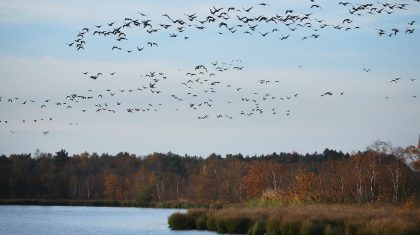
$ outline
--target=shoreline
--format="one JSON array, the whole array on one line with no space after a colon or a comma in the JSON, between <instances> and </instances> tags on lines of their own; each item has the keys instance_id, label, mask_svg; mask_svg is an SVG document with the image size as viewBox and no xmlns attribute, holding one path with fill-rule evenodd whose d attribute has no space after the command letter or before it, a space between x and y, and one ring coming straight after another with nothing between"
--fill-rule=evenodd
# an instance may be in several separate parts
<instances>
[{"instance_id":1,"label":"shoreline","mask_svg":"<svg viewBox=\"0 0 420 235\"><path fill-rule=\"evenodd\" d=\"M37 206L79 206L102 207L147 207L145 206L141 206L140 203L128 201L120 201L98 200L78 200L56 199L52 200L48 199L0 199L0 205L4 205Z\"/></svg>"},{"instance_id":2,"label":"shoreline","mask_svg":"<svg viewBox=\"0 0 420 235\"><path fill-rule=\"evenodd\" d=\"M203 208L221 209L224 205L216 203L204 203L190 202L182 200L176 201L151 202L147 204L142 203L135 201L127 201L105 200L84 200L62 199L0 199L0 206L3 205L38 206L78 206L101 207L127 207L140 208L173 209L180 209Z\"/></svg>"}]
</instances>

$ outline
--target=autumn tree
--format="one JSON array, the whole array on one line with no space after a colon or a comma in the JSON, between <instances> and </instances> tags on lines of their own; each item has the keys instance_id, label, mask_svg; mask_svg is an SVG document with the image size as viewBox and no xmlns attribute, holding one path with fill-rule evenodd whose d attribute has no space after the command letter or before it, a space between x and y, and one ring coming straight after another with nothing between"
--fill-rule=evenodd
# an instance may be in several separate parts
<instances>
[{"instance_id":1,"label":"autumn tree","mask_svg":"<svg viewBox=\"0 0 420 235\"><path fill-rule=\"evenodd\" d=\"M267 198L271 195L274 200L288 200L293 199L329 202L400 202L409 197L420 193L420 175L416 169L420 169L419 150L413 146L395 149L389 142L377 141L365 151L348 154L328 149L322 152L302 155L297 153L274 153L265 155L245 156L240 154L223 156L212 154L206 158L185 155L181 156L171 153L154 153L144 156L138 156L125 152L121 152L115 155L104 153L100 155L96 153L83 153L70 156L64 149L54 153L38 153L34 159L30 154L13 154L9 156L0 156L0 198L21 198L109 200L146 202L181 200L206 203L218 202L242 202L254 198Z\"/></svg>"},{"instance_id":2,"label":"autumn tree","mask_svg":"<svg viewBox=\"0 0 420 235\"><path fill-rule=\"evenodd\" d=\"M281 182L281 173L282 165L271 161L265 161L261 162L259 161L255 161L250 164L247 174L243 176L241 180L243 186L247 193L248 197L254 198L261 196L263 192L270 191L279 191L279 186Z\"/></svg>"},{"instance_id":3,"label":"autumn tree","mask_svg":"<svg viewBox=\"0 0 420 235\"><path fill-rule=\"evenodd\" d=\"M116 200L117 200L119 192L119 184L117 176L112 173L110 173L106 175L104 184L105 188L104 194L107 199Z\"/></svg>"}]
</instances>

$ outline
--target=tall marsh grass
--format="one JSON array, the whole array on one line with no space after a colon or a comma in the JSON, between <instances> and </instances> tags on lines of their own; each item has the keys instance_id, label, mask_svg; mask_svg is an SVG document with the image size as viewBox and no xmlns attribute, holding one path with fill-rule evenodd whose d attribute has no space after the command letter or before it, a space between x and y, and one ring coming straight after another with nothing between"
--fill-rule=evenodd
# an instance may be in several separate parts
<instances>
[{"instance_id":1,"label":"tall marsh grass","mask_svg":"<svg viewBox=\"0 0 420 235\"><path fill-rule=\"evenodd\" d=\"M280 207L248 208L200 209L190 209L182 218L181 213L169 218L169 227L175 230L184 229L194 229L214 231L220 233L257 235L261 234L274 235L391 235L420 235L420 208L412 208L408 210L406 208L389 205L342 205L321 204L317 205L303 205L278 208Z\"/></svg>"}]
</instances>

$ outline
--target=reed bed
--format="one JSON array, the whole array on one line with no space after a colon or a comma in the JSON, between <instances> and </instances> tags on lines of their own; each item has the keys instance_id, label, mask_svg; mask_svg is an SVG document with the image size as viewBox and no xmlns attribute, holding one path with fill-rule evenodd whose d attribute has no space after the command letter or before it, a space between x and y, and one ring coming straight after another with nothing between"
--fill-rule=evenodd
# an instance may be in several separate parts
<instances>
[{"instance_id":1,"label":"reed bed","mask_svg":"<svg viewBox=\"0 0 420 235\"><path fill-rule=\"evenodd\" d=\"M258 234L277 235L333 235L337 234L344 235L415 235L420 234L420 208L414 208L400 207L386 204L370 205L317 204L319 205L309 205L274 208L241 208L235 207L219 209L190 209L184 214L175 214L169 217L168 221L171 229L178 230L189 230L193 229L214 231L220 233L260 235Z\"/></svg>"}]
</instances>

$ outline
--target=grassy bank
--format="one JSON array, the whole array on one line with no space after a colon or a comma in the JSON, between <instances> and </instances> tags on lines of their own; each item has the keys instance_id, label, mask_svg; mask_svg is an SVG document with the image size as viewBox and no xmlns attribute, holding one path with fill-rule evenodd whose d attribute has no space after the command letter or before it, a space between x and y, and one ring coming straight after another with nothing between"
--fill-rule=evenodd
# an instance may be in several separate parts
<instances>
[{"instance_id":1,"label":"grassy bank","mask_svg":"<svg viewBox=\"0 0 420 235\"><path fill-rule=\"evenodd\" d=\"M193 229L214 231L219 233L240 234L248 234L257 235L261 234L276 235L339 235L413 235L420 234L420 208L399 207L390 205L321 205L309 205L274 208L235 208L213 209L189 209L186 214L178 213L173 214L168 218L168 222L171 229L176 230L191 230Z\"/></svg>"}]
</instances>

